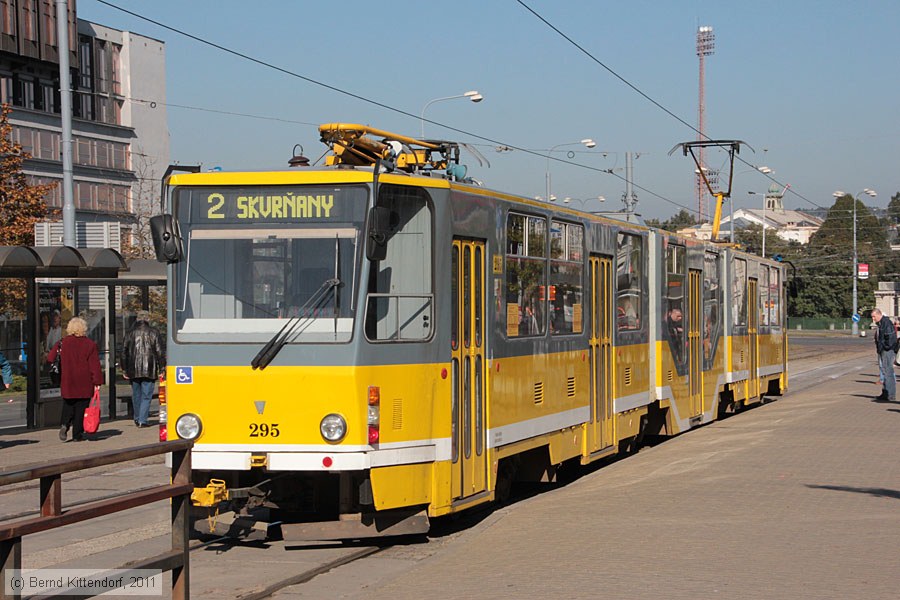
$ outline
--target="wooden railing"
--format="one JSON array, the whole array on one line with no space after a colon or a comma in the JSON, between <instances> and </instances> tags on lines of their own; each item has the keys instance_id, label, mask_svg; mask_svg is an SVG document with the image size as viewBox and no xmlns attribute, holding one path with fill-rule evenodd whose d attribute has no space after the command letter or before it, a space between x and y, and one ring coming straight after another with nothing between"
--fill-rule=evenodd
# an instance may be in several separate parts
<instances>
[{"instance_id":1,"label":"wooden railing","mask_svg":"<svg viewBox=\"0 0 900 600\"><path fill-rule=\"evenodd\" d=\"M155 569L172 572L172 599L177 600L189 598L189 523L190 495L192 491L190 453L192 441L177 440L93 454L0 472L0 487L40 479L40 516L33 517L0 524L0 599L19 598L18 592L6 589L7 573L22 569L21 545L23 536L93 519L166 499L171 499L171 549L158 555L136 561L119 568L131 570L144 569ZM159 455L172 453L171 483L126 493L114 497L85 503L66 509L62 508L62 474ZM74 598L71 589L66 597Z\"/></svg>"}]
</instances>

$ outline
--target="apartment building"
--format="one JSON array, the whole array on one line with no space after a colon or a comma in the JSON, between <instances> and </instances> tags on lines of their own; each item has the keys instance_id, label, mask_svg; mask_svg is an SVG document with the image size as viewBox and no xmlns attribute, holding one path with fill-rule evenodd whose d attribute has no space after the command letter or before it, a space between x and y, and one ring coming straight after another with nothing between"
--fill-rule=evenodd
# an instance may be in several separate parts
<instances>
[{"instance_id":1,"label":"apartment building","mask_svg":"<svg viewBox=\"0 0 900 600\"><path fill-rule=\"evenodd\" d=\"M128 239L139 215L158 202L161 177L169 163L169 143L165 99L165 42L127 31L122 31L77 18L75 0L69 0L69 50L72 86L74 199L77 222L118 222L122 239ZM33 157L24 163L24 172L35 183L62 183L59 65L55 1L51 0L0 0L0 100L13 108L10 118L15 140ZM46 201L51 209L62 209L61 184L48 194ZM44 239L39 242L50 245L61 244L61 240Z\"/></svg>"}]
</instances>

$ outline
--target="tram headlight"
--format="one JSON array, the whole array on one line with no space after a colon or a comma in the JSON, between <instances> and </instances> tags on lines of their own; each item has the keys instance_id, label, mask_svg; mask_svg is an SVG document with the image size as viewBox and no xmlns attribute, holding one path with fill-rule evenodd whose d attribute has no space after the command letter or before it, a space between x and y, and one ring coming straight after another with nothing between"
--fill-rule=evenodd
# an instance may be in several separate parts
<instances>
[{"instance_id":1,"label":"tram headlight","mask_svg":"<svg viewBox=\"0 0 900 600\"><path fill-rule=\"evenodd\" d=\"M200 418L196 415L188 413L181 416L177 419L175 426L175 430L180 439L193 440L200 436L202 429L202 424Z\"/></svg>"},{"instance_id":2,"label":"tram headlight","mask_svg":"<svg viewBox=\"0 0 900 600\"><path fill-rule=\"evenodd\" d=\"M330 442L338 442L342 440L346 434L347 426L345 419L340 414L329 414L324 417L320 424L320 431L324 439Z\"/></svg>"}]
</instances>

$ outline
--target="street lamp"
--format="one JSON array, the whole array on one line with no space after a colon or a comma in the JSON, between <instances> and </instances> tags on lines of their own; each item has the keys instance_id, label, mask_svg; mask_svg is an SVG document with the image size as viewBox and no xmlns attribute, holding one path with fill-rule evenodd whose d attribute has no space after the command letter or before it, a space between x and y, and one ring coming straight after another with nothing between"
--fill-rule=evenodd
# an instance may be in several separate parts
<instances>
[{"instance_id":1,"label":"street lamp","mask_svg":"<svg viewBox=\"0 0 900 600\"><path fill-rule=\"evenodd\" d=\"M734 215L734 200L731 196L730 208L731 212L730 221L730 233L731 243L735 244ZM746 170L736 174L737 175L756 171L766 175L774 173L772 169L766 166L760 166L753 169ZM765 201L764 199L763 209L765 212ZM750 192L750 194L754 194L754 192ZM763 216L766 215L764 211Z\"/></svg>"},{"instance_id":2,"label":"street lamp","mask_svg":"<svg viewBox=\"0 0 900 600\"><path fill-rule=\"evenodd\" d=\"M856 206L859 196L864 193L871 197L875 197L877 194L873 189L865 188L854 197L853 206L853 271L852 275L853 279L852 297L853 307L853 318L857 315L858 308L857 293L858 265L857 246L857 231ZM852 318L851 330L852 336L858 336L858 322ZM848 194L839 190L833 193L833 197L840 198Z\"/></svg>"},{"instance_id":3,"label":"street lamp","mask_svg":"<svg viewBox=\"0 0 900 600\"><path fill-rule=\"evenodd\" d=\"M594 148L596 144L593 139L588 138L575 142L558 144L550 148L547 155L546 182L546 197L550 202L551 198L551 186L550 161L552 152L559 147L568 146L581 144L588 148Z\"/></svg>"},{"instance_id":4,"label":"street lamp","mask_svg":"<svg viewBox=\"0 0 900 600\"><path fill-rule=\"evenodd\" d=\"M476 90L471 90L462 94L438 98L432 100L425 104L422 110L420 119L421 123L421 138L425 139L425 110L432 104L441 101L463 98L467 98L474 103L482 101L484 97Z\"/></svg>"},{"instance_id":5,"label":"street lamp","mask_svg":"<svg viewBox=\"0 0 900 600\"><path fill-rule=\"evenodd\" d=\"M765 257L766 228L766 193L761 193L752 191L748 191L748 195L759 195L763 196L762 228L762 239L761 256Z\"/></svg>"},{"instance_id":6,"label":"street lamp","mask_svg":"<svg viewBox=\"0 0 900 600\"><path fill-rule=\"evenodd\" d=\"M569 204L572 202L576 202L580 203L581 210L585 210L587 203L593 200L596 200L601 203L605 201L605 197L601 195L596 197L581 199L565 197L563 201L565 204Z\"/></svg>"}]
</instances>

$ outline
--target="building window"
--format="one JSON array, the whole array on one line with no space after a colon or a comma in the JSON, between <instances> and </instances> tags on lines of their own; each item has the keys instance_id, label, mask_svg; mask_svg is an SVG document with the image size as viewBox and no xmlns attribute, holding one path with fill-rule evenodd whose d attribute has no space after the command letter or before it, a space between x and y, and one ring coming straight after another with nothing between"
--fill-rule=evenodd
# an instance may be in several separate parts
<instances>
[{"instance_id":1,"label":"building window","mask_svg":"<svg viewBox=\"0 0 900 600\"><path fill-rule=\"evenodd\" d=\"M37 27L38 23L37 4L37 0L20 0L20 6L23 17L23 21L21 31L24 39L33 42L37 41Z\"/></svg>"},{"instance_id":2,"label":"building window","mask_svg":"<svg viewBox=\"0 0 900 600\"><path fill-rule=\"evenodd\" d=\"M34 81L26 78L17 77L14 77L14 105L30 109L35 109L35 85Z\"/></svg>"},{"instance_id":3,"label":"building window","mask_svg":"<svg viewBox=\"0 0 900 600\"><path fill-rule=\"evenodd\" d=\"M42 41L44 45L53 47L57 46L57 29L56 8L53 0L42 0L43 8L42 12L43 22Z\"/></svg>"},{"instance_id":4,"label":"building window","mask_svg":"<svg viewBox=\"0 0 900 600\"><path fill-rule=\"evenodd\" d=\"M111 92L116 95L122 95L121 58L121 46L117 44L110 44L112 50L111 57L111 71L112 87Z\"/></svg>"},{"instance_id":5,"label":"building window","mask_svg":"<svg viewBox=\"0 0 900 600\"><path fill-rule=\"evenodd\" d=\"M0 32L7 35L15 36L15 0L0 0Z\"/></svg>"},{"instance_id":6,"label":"building window","mask_svg":"<svg viewBox=\"0 0 900 600\"><path fill-rule=\"evenodd\" d=\"M39 85L40 89L40 94L38 98L39 104L38 108L44 111L56 113L58 112L58 106L56 92L57 86L50 82L41 81Z\"/></svg>"},{"instance_id":7,"label":"building window","mask_svg":"<svg viewBox=\"0 0 900 600\"><path fill-rule=\"evenodd\" d=\"M4 104L12 104L13 94L13 79L11 74L0 74L0 101Z\"/></svg>"}]
</instances>

